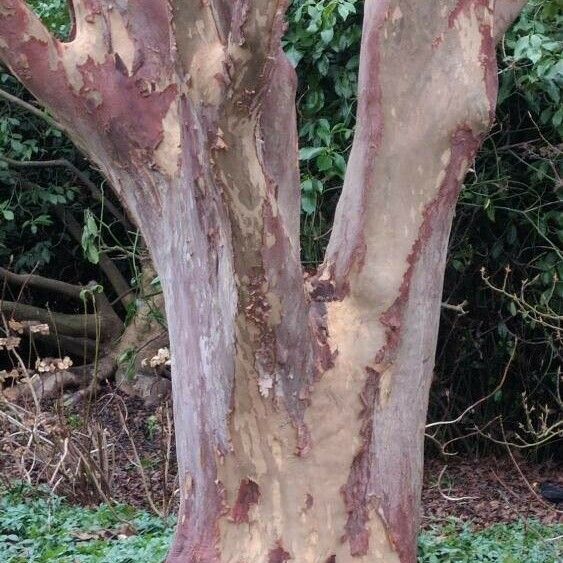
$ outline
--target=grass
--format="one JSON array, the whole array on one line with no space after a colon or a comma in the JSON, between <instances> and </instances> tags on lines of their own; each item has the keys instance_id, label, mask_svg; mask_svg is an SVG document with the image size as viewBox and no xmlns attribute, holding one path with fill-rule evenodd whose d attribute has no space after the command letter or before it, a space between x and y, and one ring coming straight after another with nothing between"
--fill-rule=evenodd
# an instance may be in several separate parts
<instances>
[{"instance_id":1,"label":"grass","mask_svg":"<svg viewBox=\"0 0 563 563\"><path fill-rule=\"evenodd\" d=\"M44 490L25 486L17 486L8 490L0 490L0 551L2 563L54 562L59 563L160 563L165 557L172 535L174 519L164 520L124 505L112 506L103 505L92 509L72 505ZM561 541L555 538L563 533L563 525L546 526L534 521L499 524L478 532L472 531L470 526L452 520L423 534L419 543L419 562L424 563L475 563L479 562L504 563L555 563L562 560Z\"/></svg>"}]
</instances>

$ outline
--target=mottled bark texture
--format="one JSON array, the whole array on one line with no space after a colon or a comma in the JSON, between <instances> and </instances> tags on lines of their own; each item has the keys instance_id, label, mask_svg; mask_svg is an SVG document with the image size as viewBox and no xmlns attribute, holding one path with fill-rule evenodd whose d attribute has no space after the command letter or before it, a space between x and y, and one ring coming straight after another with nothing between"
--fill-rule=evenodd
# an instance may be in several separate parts
<instances>
[{"instance_id":1,"label":"mottled bark texture","mask_svg":"<svg viewBox=\"0 0 563 563\"><path fill-rule=\"evenodd\" d=\"M495 39L522 5L523 1L453 0L368 0L365 4L357 133L325 263L304 287L299 257L299 186L294 98L295 76L280 48L286 0L74 0L74 39L62 44L50 36L22 0L0 0L0 57L73 136L74 140L102 170L145 236L164 287L173 359L173 389L182 502L170 562L279 562L414 561L422 469L423 430L434 355L445 252L454 205L464 175L492 119L496 94Z\"/></svg>"}]
</instances>

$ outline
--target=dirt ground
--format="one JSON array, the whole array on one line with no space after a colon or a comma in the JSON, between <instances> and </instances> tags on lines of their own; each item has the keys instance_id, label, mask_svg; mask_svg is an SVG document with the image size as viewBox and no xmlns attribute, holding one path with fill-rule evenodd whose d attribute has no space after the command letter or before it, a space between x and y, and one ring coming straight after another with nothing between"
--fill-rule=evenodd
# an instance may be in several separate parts
<instances>
[{"instance_id":1,"label":"dirt ground","mask_svg":"<svg viewBox=\"0 0 563 563\"><path fill-rule=\"evenodd\" d=\"M523 518L533 518L548 523L562 522L563 513L552 504L544 500L539 493L539 485L546 481L563 483L563 470L552 463L535 464L519 460L512 460L508 455L504 457L489 457L477 460L464 458L456 458L446 461L435 459L426 460L423 494L423 525L425 526L452 516L471 521L478 529L499 522L509 522Z\"/></svg>"},{"instance_id":2,"label":"dirt ground","mask_svg":"<svg viewBox=\"0 0 563 563\"><path fill-rule=\"evenodd\" d=\"M94 403L75 409L61 408L60 404L43 405L43 412L36 418L33 404L27 404L24 409L6 410L5 405L0 407L8 416L0 416L0 482L7 483L22 479L37 483L49 483L58 492L76 502L92 504L111 499L149 509L172 512L176 509L176 494L172 415L169 405L147 408L141 401L114 392L102 395ZM423 526L427 527L450 516L471 521L478 527L525 518L535 518L547 523L562 521L562 512L539 496L538 486L546 481L563 483L563 469L552 463L535 464L507 456L476 459L457 457L445 460L435 458L426 460L423 496Z\"/></svg>"}]
</instances>

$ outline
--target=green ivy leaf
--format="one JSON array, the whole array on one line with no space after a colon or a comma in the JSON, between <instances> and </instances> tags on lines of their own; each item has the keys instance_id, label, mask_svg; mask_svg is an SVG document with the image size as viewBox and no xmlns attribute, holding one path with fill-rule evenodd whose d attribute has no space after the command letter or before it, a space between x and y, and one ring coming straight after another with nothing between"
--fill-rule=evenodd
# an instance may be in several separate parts
<instances>
[{"instance_id":1,"label":"green ivy leaf","mask_svg":"<svg viewBox=\"0 0 563 563\"><path fill-rule=\"evenodd\" d=\"M305 147L299 150L299 159L302 161L308 161L316 157L322 153L325 149L322 147Z\"/></svg>"},{"instance_id":2,"label":"green ivy leaf","mask_svg":"<svg viewBox=\"0 0 563 563\"><path fill-rule=\"evenodd\" d=\"M320 35L322 40L325 44L329 44L332 40L334 36L334 30L331 28L322 31Z\"/></svg>"},{"instance_id":3,"label":"green ivy leaf","mask_svg":"<svg viewBox=\"0 0 563 563\"><path fill-rule=\"evenodd\" d=\"M316 209L317 203L317 194L314 192L303 192L301 202L302 209L306 214L310 215L314 213Z\"/></svg>"}]
</instances>

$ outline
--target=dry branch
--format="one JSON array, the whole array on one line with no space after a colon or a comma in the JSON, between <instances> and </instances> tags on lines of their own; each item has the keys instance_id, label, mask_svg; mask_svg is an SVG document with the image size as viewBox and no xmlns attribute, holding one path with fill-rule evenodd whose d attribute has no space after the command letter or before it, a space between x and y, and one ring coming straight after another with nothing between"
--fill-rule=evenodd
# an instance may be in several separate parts
<instances>
[{"instance_id":1,"label":"dry branch","mask_svg":"<svg viewBox=\"0 0 563 563\"><path fill-rule=\"evenodd\" d=\"M26 111L41 119L53 128L64 131L64 127L46 113L29 103L9 93L2 89L0 89L0 97L11 103L20 107Z\"/></svg>"},{"instance_id":2,"label":"dry branch","mask_svg":"<svg viewBox=\"0 0 563 563\"><path fill-rule=\"evenodd\" d=\"M99 266L108 279L111 285L122 304L126 307L135 299L131 294L131 288L115 264L104 252L99 252ZM54 210L59 219L65 224L73 238L80 243L82 236L82 228L71 212L57 205Z\"/></svg>"},{"instance_id":3,"label":"dry branch","mask_svg":"<svg viewBox=\"0 0 563 563\"><path fill-rule=\"evenodd\" d=\"M36 321L47 324L53 333L68 336L82 336L95 340L99 334L103 334L107 339L120 335L122 328L121 322L117 323L115 317L105 316L103 312L96 314L69 314L53 312L43 308L10 301L2 300L0 304L0 310L9 318L13 318L20 321Z\"/></svg>"},{"instance_id":4,"label":"dry branch","mask_svg":"<svg viewBox=\"0 0 563 563\"><path fill-rule=\"evenodd\" d=\"M33 288L66 296L72 299L81 300L81 293L85 287L72 284L51 278L48 278L34 274L17 274L5 268L0 267L0 278L2 278L8 283L16 285L21 287L26 286Z\"/></svg>"}]
</instances>

